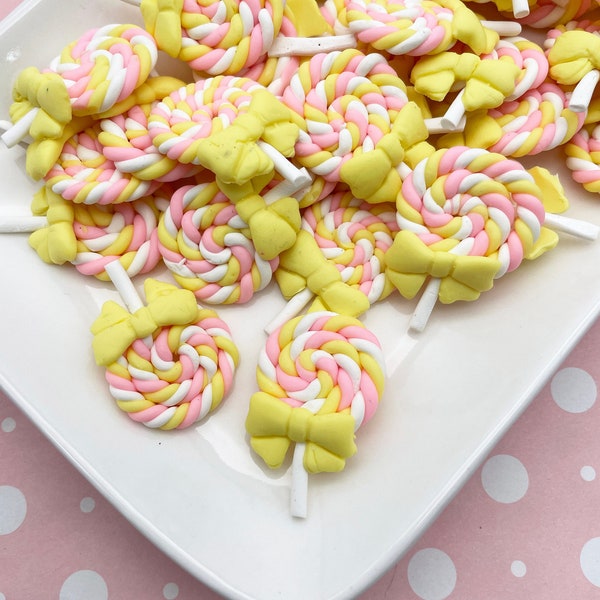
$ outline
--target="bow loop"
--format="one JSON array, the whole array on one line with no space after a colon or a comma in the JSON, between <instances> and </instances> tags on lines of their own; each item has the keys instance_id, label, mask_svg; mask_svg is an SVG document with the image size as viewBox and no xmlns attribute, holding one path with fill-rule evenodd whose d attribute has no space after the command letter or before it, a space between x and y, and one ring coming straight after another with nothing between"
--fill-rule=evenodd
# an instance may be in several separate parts
<instances>
[{"instance_id":1,"label":"bow loop","mask_svg":"<svg viewBox=\"0 0 600 600\"><path fill-rule=\"evenodd\" d=\"M354 440L354 418L347 412L320 414L315 414L302 407L292 407L278 398L264 392L257 392L251 398L245 427L251 437L251 445L255 452L260 455L269 467L276 468L282 464L291 442L307 444L304 455L304 468L311 473L342 470L345 465L345 460L357 452Z\"/></svg>"}]
</instances>

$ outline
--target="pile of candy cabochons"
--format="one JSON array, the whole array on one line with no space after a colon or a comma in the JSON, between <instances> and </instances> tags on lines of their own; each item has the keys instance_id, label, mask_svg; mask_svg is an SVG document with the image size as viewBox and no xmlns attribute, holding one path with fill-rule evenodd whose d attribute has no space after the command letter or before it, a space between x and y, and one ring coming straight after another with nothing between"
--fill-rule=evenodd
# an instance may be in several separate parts
<instances>
[{"instance_id":1,"label":"pile of candy cabochons","mask_svg":"<svg viewBox=\"0 0 600 600\"><path fill-rule=\"evenodd\" d=\"M516 158L564 146L573 178L591 192L600 192L600 104L593 95L600 68L600 21L582 20L596 5L589 0L495 1L484 6L492 18L478 16L483 4L448 0L140 0L143 25L112 24L85 33L44 68L26 67L14 81L9 119L2 122L4 145L26 147L26 173L43 184L33 199L30 215L3 228L31 232L30 245L47 264L71 263L81 273L114 283L126 307L109 300L92 326L95 361L105 369L111 395L130 418L152 428L181 429L193 425L218 406L230 389L240 357L227 325L209 305L246 303L274 280L288 304L269 324L257 368L258 391L250 398L246 427L253 450L272 468L280 467L293 443L291 514L306 516L306 473L341 471L356 450L355 431L375 413L385 385L385 362L379 341L358 319L371 305L393 294L419 299L410 328L422 332L436 302L474 301L497 279L558 245L558 231L589 239L597 237L596 226L559 215L569 205L559 179L541 167L526 169ZM189 65L190 82L155 72L160 51ZM142 301L130 278L150 273L159 263L167 266L175 284L146 277ZM522 36L522 24L539 28L543 46Z\"/></svg>"}]
</instances>

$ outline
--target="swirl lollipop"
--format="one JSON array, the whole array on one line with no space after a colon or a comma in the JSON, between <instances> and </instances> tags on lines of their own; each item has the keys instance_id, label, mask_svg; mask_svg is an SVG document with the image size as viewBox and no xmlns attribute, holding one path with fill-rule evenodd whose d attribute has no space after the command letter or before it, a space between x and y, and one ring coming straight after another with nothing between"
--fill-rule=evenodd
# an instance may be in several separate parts
<instances>
[{"instance_id":1,"label":"swirl lollipop","mask_svg":"<svg viewBox=\"0 0 600 600\"><path fill-rule=\"evenodd\" d=\"M159 0L126 0L133 4L139 4L146 29L153 35L159 48L170 55L185 62L195 71L215 75L223 74L232 75L255 64L267 53L281 27L285 2L281 0L179 0L173 2L163 2Z\"/></svg>"},{"instance_id":2,"label":"swirl lollipop","mask_svg":"<svg viewBox=\"0 0 600 600\"><path fill-rule=\"evenodd\" d=\"M317 54L302 65L282 95L283 102L295 113L300 135L295 146L295 160L313 173L332 182L344 181L357 197L373 202L385 201L394 197L401 182L395 167L405 158L406 151L424 141L429 136L418 106L408 102L405 85L385 59L377 54L366 55L357 50Z\"/></svg>"},{"instance_id":3,"label":"swirl lollipop","mask_svg":"<svg viewBox=\"0 0 600 600\"><path fill-rule=\"evenodd\" d=\"M107 265L106 269L130 311L109 300L104 304L100 315L92 325L94 355L97 363L105 368L110 392L119 407L133 420L151 428L169 429L183 429L196 423L217 407L230 390L239 356L227 326L214 311L200 308L191 292L150 278L145 280L144 285L147 306L143 303L118 261Z\"/></svg>"},{"instance_id":4,"label":"swirl lollipop","mask_svg":"<svg viewBox=\"0 0 600 600\"><path fill-rule=\"evenodd\" d=\"M405 298L413 298L428 279L432 277L421 299L410 327L418 332L424 328L435 302L450 303L460 300L475 301L482 292L492 288L494 280L518 268L524 259L534 259L557 244L558 236L547 227L568 231L593 240L599 230L594 226L547 213L544 202L564 210L566 199L557 181L541 169L527 171L522 165L501 155L484 150L458 146L439 150L418 164L405 180L397 200L397 221L400 229L386 255L387 275Z\"/></svg>"},{"instance_id":5,"label":"swirl lollipop","mask_svg":"<svg viewBox=\"0 0 600 600\"><path fill-rule=\"evenodd\" d=\"M273 271L277 266L278 260L265 261L258 255L250 238L247 224L239 216L235 207L218 188L215 182L183 187L175 192L168 207L160 221L158 231L159 247L165 263L181 286L194 292L196 297L207 303L218 304L244 303L248 301L271 281Z\"/></svg>"},{"instance_id":6,"label":"swirl lollipop","mask_svg":"<svg viewBox=\"0 0 600 600\"><path fill-rule=\"evenodd\" d=\"M149 272L160 262L161 256L158 247L157 226L159 217L166 207L169 200L160 196L143 198L135 202L104 206L98 205L71 205L44 187L35 197L32 209L35 214L47 216L47 225L33 232L28 241L44 262L56 264L71 262L81 274L94 276L105 281L110 280L105 271L105 265L118 259L130 277ZM64 248L74 248L68 254L64 253Z\"/></svg>"},{"instance_id":7,"label":"swirl lollipop","mask_svg":"<svg viewBox=\"0 0 600 600\"><path fill-rule=\"evenodd\" d=\"M384 255L392 244L393 237L398 229L395 213L395 206L390 203L371 205L355 198L348 192L339 192L312 205L303 211L302 228L314 237L325 259L331 262L340 273L342 281L351 287L360 290L367 298L370 305L390 295L394 288L385 275ZM294 316L297 310L310 301L314 296L310 288L306 288L290 299L287 306L265 329L269 333Z\"/></svg>"},{"instance_id":8,"label":"swirl lollipop","mask_svg":"<svg viewBox=\"0 0 600 600\"><path fill-rule=\"evenodd\" d=\"M171 159L186 164L201 165L211 170L226 183L244 184L254 177L270 173L275 169L293 182L306 183L306 176L286 158L294 153L294 144L298 136L298 127L292 123L290 111L261 85L247 78L226 76L219 76L187 85L174 92L153 108L148 119L148 129L153 142L159 151Z\"/></svg>"},{"instance_id":9,"label":"swirl lollipop","mask_svg":"<svg viewBox=\"0 0 600 600\"><path fill-rule=\"evenodd\" d=\"M458 41L463 42L478 54L489 52L498 40L498 35L487 28L477 15L459 1L395 0L351 0L345 2L345 18L349 28L359 40L378 51L398 55L406 54L420 56L446 51ZM515 28L519 34L520 27ZM486 25L493 26L490 21Z\"/></svg>"},{"instance_id":10,"label":"swirl lollipop","mask_svg":"<svg viewBox=\"0 0 600 600\"><path fill-rule=\"evenodd\" d=\"M149 195L159 188L161 183L157 181L144 181L130 174L121 172L103 153L103 146L98 139L101 129L99 122L74 136L67 141L57 162L44 177L47 186L54 192L75 203L106 205L134 201Z\"/></svg>"},{"instance_id":11,"label":"swirl lollipop","mask_svg":"<svg viewBox=\"0 0 600 600\"><path fill-rule=\"evenodd\" d=\"M291 512L294 516L305 517L307 513L307 473L342 471L347 459L357 451L354 439L355 431L371 419L382 395L385 377L382 351L377 338L356 319L325 311L318 311L291 320L270 335L260 356L257 371L259 391L251 397L246 423L252 449L272 468L278 468L282 463L291 443L295 443L292 474Z\"/></svg>"},{"instance_id":12,"label":"swirl lollipop","mask_svg":"<svg viewBox=\"0 0 600 600\"><path fill-rule=\"evenodd\" d=\"M486 111L477 111L466 116L464 131L447 134L437 140L438 147L450 147L458 145L465 145L475 148L483 148L507 156L518 157L535 154L552 149L569 141L583 126L585 114L572 112L568 107L570 98L559 86L547 81L537 89L531 90L517 100L506 102L497 108Z\"/></svg>"},{"instance_id":13,"label":"swirl lollipop","mask_svg":"<svg viewBox=\"0 0 600 600\"><path fill-rule=\"evenodd\" d=\"M146 81L155 65L157 58L157 49L153 38L138 26L127 24L119 25L111 24L85 33L81 38L69 45L51 62L47 71L41 73L34 67L30 67L21 72L16 81L13 90L14 103L10 106L10 114L15 126L2 135L2 140L9 146L14 145L28 133L35 139L60 137L66 124L74 117L102 113L129 96Z\"/></svg>"}]
</instances>

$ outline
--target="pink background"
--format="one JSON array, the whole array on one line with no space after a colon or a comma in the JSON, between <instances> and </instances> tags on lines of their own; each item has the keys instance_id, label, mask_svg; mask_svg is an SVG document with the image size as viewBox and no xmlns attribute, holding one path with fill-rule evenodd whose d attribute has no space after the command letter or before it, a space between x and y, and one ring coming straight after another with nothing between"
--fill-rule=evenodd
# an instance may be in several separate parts
<instances>
[{"instance_id":1,"label":"pink background","mask_svg":"<svg viewBox=\"0 0 600 600\"><path fill-rule=\"evenodd\" d=\"M590 599L600 597L600 481L595 470L600 469L600 407L596 404L597 383L600 379L600 322L593 327L513 427L444 512L409 552L360 598L364 600L475 600ZM128 599L205 600L219 597L150 544L75 470L12 403L0 391L0 600L37 600L44 597L65 600L115 600ZM18 0L1 0L0 19L18 4Z\"/></svg>"}]
</instances>

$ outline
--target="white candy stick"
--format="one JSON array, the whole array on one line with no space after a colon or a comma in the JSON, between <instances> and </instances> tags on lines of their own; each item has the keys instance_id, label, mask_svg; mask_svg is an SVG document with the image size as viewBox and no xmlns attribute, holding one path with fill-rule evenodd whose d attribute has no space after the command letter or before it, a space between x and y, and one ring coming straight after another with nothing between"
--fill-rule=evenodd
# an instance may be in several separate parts
<instances>
[{"instance_id":1,"label":"white candy stick","mask_svg":"<svg viewBox=\"0 0 600 600\"><path fill-rule=\"evenodd\" d=\"M356 48L357 44L354 34L343 34L341 35L335 35L315 37L295 37L277 36L273 42L268 52L269 56L277 57L292 56L312 56L319 53Z\"/></svg>"},{"instance_id":2,"label":"white candy stick","mask_svg":"<svg viewBox=\"0 0 600 600\"><path fill-rule=\"evenodd\" d=\"M292 461L291 472L290 509L291 516L302 518L307 518L308 474L303 465L306 443L300 442L296 442L294 449ZM315 398L315 401L308 401L300 408L308 411L314 414L322 407L323 401Z\"/></svg>"},{"instance_id":3,"label":"white candy stick","mask_svg":"<svg viewBox=\"0 0 600 600\"><path fill-rule=\"evenodd\" d=\"M23 215L0 215L0 233L13 233L32 232L42 228L48 225L47 219L45 216Z\"/></svg>"},{"instance_id":4,"label":"white candy stick","mask_svg":"<svg viewBox=\"0 0 600 600\"><path fill-rule=\"evenodd\" d=\"M306 169L304 167L299 170L303 173L304 177L298 177L296 181L292 182L286 179L277 184L263 195L263 199L267 204L271 204L280 198L292 196L303 188L305 188L312 183L312 178Z\"/></svg>"},{"instance_id":5,"label":"white candy stick","mask_svg":"<svg viewBox=\"0 0 600 600\"><path fill-rule=\"evenodd\" d=\"M522 27L519 23L511 21L496 21L482 20L481 24L488 29L492 30L499 34L502 37L512 37L520 35L522 32Z\"/></svg>"},{"instance_id":6,"label":"white candy stick","mask_svg":"<svg viewBox=\"0 0 600 600\"><path fill-rule=\"evenodd\" d=\"M276 170L286 179L294 185L306 185L306 170L303 171L294 165L282 154L273 146L262 140L258 140L257 143L261 149L273 162Z\"/></svg>"},{"instance_id":7,"label":"white candy stick","mask_svg":"<svg viewBox=\"0 0 600 600\"><path fill-rule=\"evenodd\" d=\"M12 147L16 145L28 135L30 127L35 117L39 110L39 108L35 107L30 110L20 119L3 133L0 138L7 147Z\"/></svg>"},{"instance_id":8,"label":"white candy stick","mask_svg":"<svg viewBox=\"0 0 600 600\"><path fill-rule=\"evenodd\" d=\"M448 108L446 112L441 118L441 125L451 131L457 128L466 111L462 100L464 93L464 87L457 95Z\"/></svg>"},{"instance_id":9,"label":"white candy stick","mask_svg":"<svg viewBox=\"0 0 600 600\"><path fill-rule=\"evenodd\" d=\"M308 474L304 468L303 462L306 444L302 442L296 442L294 449L292 463L292 474L290 496L290 514L295 517L302 518L307 518Z\"/></svg>"},{"instance_id":10,"label":"white candy stick","mask_svg":"<svg viewBox=\"0 0 600 600\"><path fill-rule=\"evenodd\" d=\"M570 98L568 106L571 111L576 112L585 112L589 105L593 93L600 79L600 71L594 69L585 75L574 88Z\"/></svg>"},{"instance_id":11,"label":"white candy stick","mask_svg":"<svg viewBox=\"0 0 600 600\"><path fill-rule=\"evenodd\" d=\"M265 333L270 334L283 324L297 315L314 296L313 292L308 288L305 289L292 296L285 306L273 320L265 326Z\"/></svg>"},{"instance_id":12,"label":"white candy stick","mask_svg":"<svg viewBox=\"0 0 600 600\"><path fill-rule=\"evenodd\" d=\"M141 4L141 0L122 0L124 3L139 7Z\"/></svg>"},{"instance_id":13,"label":"white candy stick","mask_svg":"<svg viewBox=\"0 0 600 600\"><path fill-rule=\"evenodd\" d=\"M597 240L600 231L600 227L592 223L559 215L552 213L546 213L544 224L545 226L557 231L566 233L588 240Z\"/></svg>"},{"instance_id":14,"label":"white candy stick","mask_svg":"<svg viewBox=\"0 0 600 600\"><path fill-rule=\"evenodd\" d=\"M427 129L430 134L436 134L460 131L463 131L466 123L466 117L464 114L456 126L444 121L442 117L433 117L424 119L425 124Z\"/></svg>"},{"instance_id":15,"label":"white candy stick","mask_svg":"<svg viewBox=\"0 0 600 600\"><path fill-rule=\"evenodd\" d=\"M144 304L125 269L118 259L108 263L104 268L116 288L129 311L133 313L142 308Z\"/></svg>"},{"instance_id":16,"label":"white candy stick","mask_svg":"<svg viewBox=\"0 0 600 600\"><path fill-rule=\"evenodd\" d=\"M530 11L529 5L527 0L512 0L513 13L516 18L523 18L529 15Z\"/></svg>"},{"instance_id":17,"label":"white candy stick","mask_svg":"<svg viewBox=\"0 0 600 600\"><path fill-rule=\"evenodd\" d=\"M409 330L418 332L422 332L425 328L432 312L437 302L441 282L441 278L432 278L426 286L424 291L421 296L409 324Z\"/></svg>"}]
</instances>

